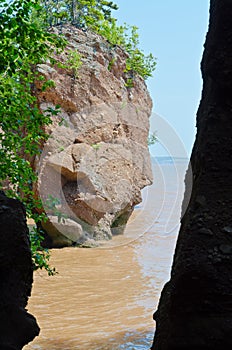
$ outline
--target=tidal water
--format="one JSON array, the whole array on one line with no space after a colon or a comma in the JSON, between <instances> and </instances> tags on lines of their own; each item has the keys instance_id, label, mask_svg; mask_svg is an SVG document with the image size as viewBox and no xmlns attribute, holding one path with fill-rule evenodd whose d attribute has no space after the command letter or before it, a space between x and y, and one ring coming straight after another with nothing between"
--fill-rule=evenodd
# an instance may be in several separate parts
<instances>
[{"instance_id":1,"label":"tidal water","mask_svg":"<svg viewBox=\"0 0 232 350\"><path fill-rule=\"evenodd\" d=\"M128 224L124 235L114 237L112 241L106 243L100 248L85 249L73 248L55 249L51 251L51 265L56 267L59 274L53 277L48 277L45 272L37 271L35 274L32 294L28 308L31 313L35 315L41 328L40 336L27 346L25 350L70 350L74 349L87 350L144 350L150 348L154 334L155 326L152 316L157 306L163 285L169 278L173 255L178 232L181 212L181 205L184 189L184 177L187 165L187 159L153 158L154 184L143 191L143 202L137 206Z\"/></svg>"}]
</instances>

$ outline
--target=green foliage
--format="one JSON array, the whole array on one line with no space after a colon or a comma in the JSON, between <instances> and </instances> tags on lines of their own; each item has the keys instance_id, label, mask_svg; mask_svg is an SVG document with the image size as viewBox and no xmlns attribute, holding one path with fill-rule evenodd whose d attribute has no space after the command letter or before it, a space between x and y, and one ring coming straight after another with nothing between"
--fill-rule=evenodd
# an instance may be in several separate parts
<instances>
[{"instance_id":1,"label":"green foliage","mask_svg":"<svg viewBox=\"0 0 232 350\"><path fill-rule=\"evenodd\" d=\"M53 196L49 194L48 193L47 199L45 205L45 210L51 213L53 214L51 215L57 216L59 224L62 220L63 223L65 223L65 219L67 219L67 215L62 213L59 209L59 207L61 204L61 203L60 199Z\"/></svg>"},{"instance_id":2,"label":"green foliage","mask_svg":"<svg viewBox=\"0 0 232 350\"><path fill-rule=\"evenodd\" d=\"M99 26L96 31L101 35L107 39L113 46L118 45L124 48L127 52L129 56L126 62L126 66L125 73L129 73L126 85L128 87L133 87L133 74L136 73L138 74L146 80L147 78L152 76L152 74L156 67L156 60L151 53L146 56L139 48L139 39L138 28L135 26L129 26L125 24L122 26L117 26L116 20L114 18L111 22L103 21Z\"/></svg>"},{"instance_id":3,"label":"green foliage","mask_svg":"<svg viewBox=\"0 0 232 350\"><path fill-rule=\"evenodd\" d=\"M69 51L68 56L68 58L66 62L66 66L70 69L72 70L73 76L75 78L79 77L78 76L78 72L82 64L81 57L81 55L76 51Z\"/></svg>"},{"instance_id":4,"label":"green foliage","mask_svg":"<svg viewBox=\"0 0 232 350\"><path fill-rule=\"evenodd\" d=\"M50 266L48 262L49 262L50 257L49 250L41 247L41 243L44 239L43 235L43 231L40 231L38 228L34 227L30 231L31 248L33 259L34 264L34 268L35 270L39 269L43 269L45 268L49 276L51 276L57 274L57 272L55 268Z\"/></svg>"},{"instance_id":5,"label":"green foliage","mask_svg":"<svg viewBox=\"0 0 232 350\"><path fill-rule=\"evenodd\" d=\"M40 146L46 141L47 137L43 128L51 123L51 115L58 111L49 109L42 114L39 108L34 94L36 87L35 83L39 76L36 70L36 65L49 59L52 55L53 48L62 49L65 44L62 39L41 29L38 24L30 20L32 10L38 10L38 1L17 0L8 4L6 1L0 0L0 15L1 19L0 26L0 116L0 155L1 159L0 168L0 187L4 188L6 183L10 184L10 189L7 194L22 201L26 207L27 216L33 219L38 224L45 219L42 209L42 203L36 197L33 190L33 184L38 180L31 165L33 161L40 153ZM30 234L32 254L35 269L45 267L50 275L55 271L48 266L49 253L41 248L42 236L40 231L32 230ZM43 88L54 86L54 82L48 81L44 83Z\"/></svg>"},{"instance_id":6,"label":"green foliage","mask_svg":"<svg viewBox=\"0 0 232 350\"><path fill-rule=\"evenodd\" d=\"M99 148L100 150L101 145L97 143L95 144L91 144L91 147L97 151Z\"/></svg>"},{"instance_id":7,"label":"green foliage","mask_svg":"<svg viewBox=\"0 0 232 350\"><path fill-rule=\"evenodd\" d=\"M50 26L65 23L71 23L75 25L80 28L97 27L99 22L103 20L111 21L111 10L115 10L119 8L112 1L98 0L66 0L62 1L52 0L41 0L42 14L41 12L39 16L43 18L45 24Z\"/></svg>"},{"instance_id":8,"label":"green foliage","mask_svg":"<svg viewBox=\"0 0 232 350\"><path fill-rule=\"evenodd\" d=\"M139 48L139 39L138 28L135 26L128 28L129 27L125 28L128 29L132 32L128 35L125 35L127 39L126 42L125 46L124 46L129 55L129 58L127 59L126 66L126 72L136 72L142 77L146 80L147 78L152 76L152 72L155 70L156 66L156 61L154 57L151 53L149 55L145 56L145 55Z\"/></svg>"},{"instance_id":9,"label":"green foliage","mask_svg":"<svg viewBox=\"0 0 232 350\"><path fill-rule=\"evenodd\" d=\"M71 70L74 81L77 77L78 78L79 69L80 69L83 63L82 64L81 54L77 52L79 51L73 50L75 51L71 50L68 52L68 56L65 62L60 62L59 60L56 64L58 68L60 68L64 69Z\"/></svg>"},{"instance_id":10,"label":"green foliage","mask_svg":"<svg viewBox=\"0 0 232 350\"><path fill-rule=\"evenodd\" d=\"M113 59L109 62L108 66L108 70L111 71L113 66L115 62L115 58L111 58Z\"/></svg>"},{"instance_id":11,"label":"green foliage","mask_svg":"<svg viewBox=\"0 0 232 350\"><path fill-rule=\"evenodd\" d=\"M105 20L104 20L100 23L98 23L98 27L94 29L96 32L101 35L108 40L108 42L114 46L118 45L121 46L125 47L126 43L126 38L125 34L126 26L118 26L117 23L116 19L112 19L111 21Z\"/></svg>"},{"instance_id":12,"label":"green foliage","mask_svg":"<svg viewBox=\"0 0 232 350\"><path fill-rule=\"evenodd\" d=\"M134 81L133 77L128 78L130 77L128 77L126 80L125 86L128 88L133 88L134 86Z\"/></svg>"},{"instance_id":13,"label":"green foliage","mask_svg":"<svg viewBox=\"0 0 232 350\"><path fill-rule=\"evenodd\" d=\"M157 143L158 140L157 136L157 132L154 132L148 136L148 140L147 142L149 146L154 144Z\"/></svg>"},{"instance_id":14,"label":"green foliage","mask_svg":"<svg viewBox=\"0 0 232 350\"><path fill-rule=\"evenodd\" d=\"M44 91L48 88L54 88L55 86L55 82L52 80L47 80L42 86L41 90Z\"/></svg>"},{"instance_id":15,"label":"green foliage","mask_svg":"<svg viewBox=\"0 0 232 350\"><path fill-rule=\"evenodd\" d=\"M147 78L152 76L152 74L156 67L156 60L152 54L145 55L139 48L139 41L138 28L135 26L122 25L118 26L116 19L112 17L112 10L118 10L118 6L111 1L97 0L67 0L61 1L47 0L49 1L41 0L44 10L45 25L57 25L63 23L71 23L80 28L89 28L103 36L113 46L118 45L123 47L128 52L129 56L126 63L125 73L129 74L126 85L128 87L133 87L133 81L134 73L138 74L146 80ZM109 66L109 70L111 69L112 65L110 62Z\"/></svg>"}]
</instances>

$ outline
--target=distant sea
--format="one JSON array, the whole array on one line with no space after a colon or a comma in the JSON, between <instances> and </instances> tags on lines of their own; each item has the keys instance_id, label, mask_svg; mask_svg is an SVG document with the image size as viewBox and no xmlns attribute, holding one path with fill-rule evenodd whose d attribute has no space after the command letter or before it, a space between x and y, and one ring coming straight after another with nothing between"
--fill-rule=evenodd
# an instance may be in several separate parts
<instances>
[{"instance_id":1,"label":"distant sea","mask_svg":"<svg viewBox=\"0 0 232 350\"><path fill-rule=\"evenodd\" d=\"M159 156L153 157L151 156L152 163L166 164L183 163L187 164L189 160L187 157L179 157L163 156Z\"/></svg>"}]
</instances>

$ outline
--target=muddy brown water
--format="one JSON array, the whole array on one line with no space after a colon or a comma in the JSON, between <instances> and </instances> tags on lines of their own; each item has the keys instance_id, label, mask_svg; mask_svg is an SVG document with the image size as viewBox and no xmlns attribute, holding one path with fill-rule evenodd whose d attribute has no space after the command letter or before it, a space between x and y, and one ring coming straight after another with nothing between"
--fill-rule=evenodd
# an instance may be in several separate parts
<instances>
[{"instance_id":1,"label":"muddy brown water","mask_svg":"<svg viewBox=\"0 0 232 350\"><path fill-rule=\"evenodd\" d=\"M106 243L100 248L85 249L73 248L55 249L51 251L51 265L56 267L59 274L53 277L48 277L44 271L35 272L33 290L28 309L36 317L41 329L40 336L27 346L25 350L70 350L74 349L87 350L115 350L124 349L128 350L149 349L152 341L155 326L152 315L157 306L162 287L169 277L173 254L179 226L180 208L183 195L183 180L187 164L182 158L174 162L167 159L158 163L154 161L153 168L155 183L143 192L143 203L136 208L123 236L117 236L111 241Z\"/></svg>"}]
</instances>

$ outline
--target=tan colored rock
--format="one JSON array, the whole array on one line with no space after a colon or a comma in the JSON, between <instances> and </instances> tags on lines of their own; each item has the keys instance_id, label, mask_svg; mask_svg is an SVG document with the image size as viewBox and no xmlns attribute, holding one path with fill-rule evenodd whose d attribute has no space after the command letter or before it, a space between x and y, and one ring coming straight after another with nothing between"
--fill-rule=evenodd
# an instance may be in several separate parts
<instances>
[{"instance_id":1,"label":"tan colored rock","mask_svg":"<svg viewBox=\"0 0 232 350\"><path fill-rule=\"evenodd\" d=\"M40 102L41 109L45 110L49 107L54 108L57 104L61 106L59 115L53 117L53 124L48 130L50 137L43 150L40 161L38 189L48 215L53 215L58 209L72 220L82 226L83 231L95 239L110 239L113 232L118 233L123 232L126 223L135 205L141 201L141 189L152 183L152 174L147 141L152 102L143 79L137 75L134 80L134 88L127 89L125 83L127 78L124 72L127 55L119 46L114 47L97 35L88 31L84 32L71 26L64 26L62 30L63 34L68 40L68 45L64 52L57 58L62 62L67 62L68 52L76 49L81 55L83 63L76 77L72 69L52 67L48 63L39 65L38 69L46 78L54 80L55 87L42 91L39 82L37 86L37 96ZM53 208L48 203L48 197L59 199ZM55 240L51 227L47 225L47 232ZM77 241L75 235L71 239L73 243ZM108 69L110 62L113 62L111 69Z\"/></svg>"},{"instance_id":2,"label":"tan colored rock","mask_svg":"<svg viewBox=\"0 0 232 350\"><path fill-rule=\"evenodd\" d=\"M58 217L56 216L49 216L47 221L43 224L43 228L48 232L51 239L52 239L53 245L53 246L58 248L61 247L67 246L71 246L79 241L83 235L83 233L82 226L76 222L68 218L64 218L58 219Z\"/></svg>"}]
</instances>

